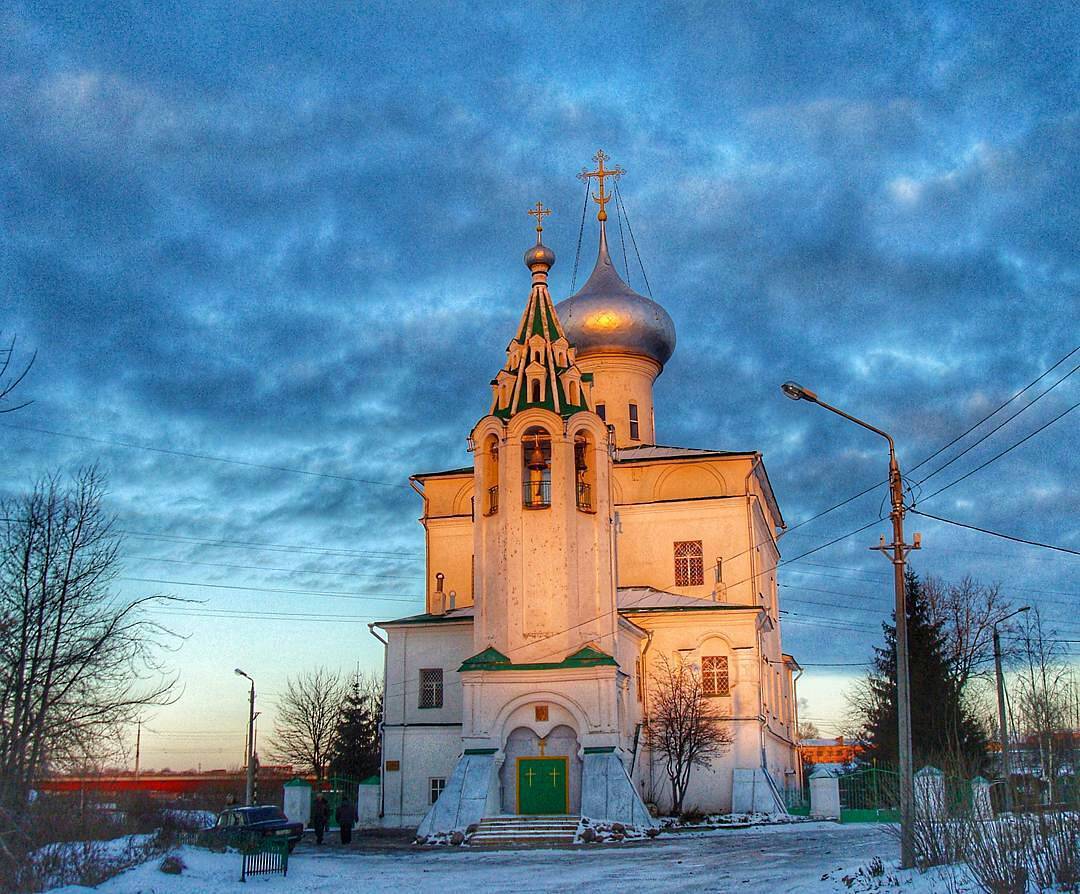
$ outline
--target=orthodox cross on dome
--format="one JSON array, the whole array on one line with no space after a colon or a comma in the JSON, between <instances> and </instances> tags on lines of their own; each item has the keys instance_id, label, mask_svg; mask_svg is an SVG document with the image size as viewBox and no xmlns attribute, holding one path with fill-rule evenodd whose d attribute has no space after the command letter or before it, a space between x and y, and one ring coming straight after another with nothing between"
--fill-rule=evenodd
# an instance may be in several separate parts
<instances>
[{"instance_id":1,"label":"orthodox cross on dome","mask_svg":"<svg viewBox=\"0 0 1080 894\"><path fill-rule=\"evenodd\" d=\"M578 178L584 181L594 178L599 182L599 193L593 195L593 200L599 204L598 221L606 221L607 215L605 206L612 196L605 194L605 178L610 177L617 179L626 172L618 166L606 170L603 164L611 158L599 149L593 159L597 164L597 170L590 171L585 168L578 174Z\"/></svg>"},{"instance_id":2,"label":"orthodox cross on dome","mask_svg":"<svg viewBox=\"0 0 1080 894\"><path fill-rule=\"evenodd\" d=\"M542 202L538 201L533 209L529 210L528 214L536 217L537 223L536 227L537 237L537 243L541 244L541 236L543 229L543 217L552 213L551 209L546 209L542 206Z\"/></svg>"}]
</instances>

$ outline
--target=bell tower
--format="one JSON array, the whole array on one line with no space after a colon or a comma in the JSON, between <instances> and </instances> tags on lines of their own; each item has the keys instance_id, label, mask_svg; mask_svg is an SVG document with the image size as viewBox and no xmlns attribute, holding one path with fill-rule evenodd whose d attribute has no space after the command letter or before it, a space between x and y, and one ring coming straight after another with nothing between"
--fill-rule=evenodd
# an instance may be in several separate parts
<instances>
[{"instance_id":1,"label":"bell tower","mask_svg":"<svg viewBox=\"0 0 1080 894\"><path fill-rule=\"evenodd\" d=\"M611 463L607 426L592 409L592 377L581 371L548 291L547 276L556 256L542 241L543 217L550 212L539 203L530 213L537 218L537 242L524 255L533 280L525 310L507 350L507 361L493 380L491 409L472 431L476 504L474 531L475 591L474 647L495 662L516 664L556 663L589 644L613 655L617 622L612 557Z\"/></svg>"}]
</instances>

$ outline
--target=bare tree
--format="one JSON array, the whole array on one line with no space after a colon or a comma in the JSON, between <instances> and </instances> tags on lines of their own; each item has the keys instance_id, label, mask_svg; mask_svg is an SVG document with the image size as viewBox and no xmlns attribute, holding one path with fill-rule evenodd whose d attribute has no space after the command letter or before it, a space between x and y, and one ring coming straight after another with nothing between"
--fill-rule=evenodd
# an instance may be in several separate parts
<instances>
[{"instance_id":1,"label":"bare tree","mask_svg":"<svg viewBox=\"0 0 1080 894\"><path fill-rule=\"evenodd\" d=\"M348 689L340 674L321 668L288 679L284 693L277 701L277 716L272 754L275 759L289 762L300 768L312 772L321 783L336 742L341 711Z\"/></svg>"},{"instance_id":2,"label":"bare tree","mask_svg":"<svg viewBox=\"0 0 1080 894\"><path fill-rule=\"evenodd\" d=\"M36 358L36 351L20 370L19 367L11 368L15 353L16 337L12 336L10 343L5 347L0 347L0 414L13 412L28 405L32 401L28 400L12 406L8 406L4 403L29 372Z\"/></svg>"},{"instance_id":3,"label":"bare tree","mask_svg":"<svg viewBox=\"0 0 1080 894\"><path fill-rule=\"evenodd\" d=\"M953 678L962 691L973 680L989 677L993 672L993 627L1014 610L1011 602L1003 595L999 584L984 585L967 575L955 584L930 576L923 583L923 589L929 604L931 621L940 623L945 636L944 651L951 668Z\"/></svg>"},{"instance_id":4,"label":"bare tree","mask_svg":"<svg viewBox=\"0 0 1080 894\"><path fill-rule=\"evenodd\" d=\"M0 813L12 818L13 834L26 814L31 786L43 771L105 757L119 740L120 730L148 706L169 703L176 680L162 668L162 652L180 641L176 635L147 617L147 610L172 597L152 596L131 599L116 595L110 588L119 570L119 539L103 509L104 480L95 467L83 469L67 487L57 475L40 480L29 494L0 503L0 743ZM0 832L0 856L13 853Z\"/></svg>"},{"instance_id":5,"label":"bare tree","mask_svg":"<svg viewBox=\"0 0 1080 894\"><path fill-rule=\"evenodd\" d=\"M1042 778L1046 780L1050 802L1054 800L1054 786L1070 745L1073 694L1070 683L1070 670L1055 634L1044 626L1038 607L1029 613L1019 633L1020 655L1014 684L1011 688L1013 706L1020 731L1033 741Z\"/></svg>"},{"instance_id":6,"label":"bare tree","mask_svg":"<svg viewBox=\"0 0 1080 894\"><path fill-rule=\"evenodd\" d=\"M673 814L682 812L693 766L709 766L710 759L727 751L733 742L733 736L727 716L711 698L705 695L700 675L697 669L680 656L673 662L661 654L655 671L651 676L653 687L650 694L650 711L646 728L646 742L653 756L662 760L671 785Z\"/></svg>"}]
</instances>

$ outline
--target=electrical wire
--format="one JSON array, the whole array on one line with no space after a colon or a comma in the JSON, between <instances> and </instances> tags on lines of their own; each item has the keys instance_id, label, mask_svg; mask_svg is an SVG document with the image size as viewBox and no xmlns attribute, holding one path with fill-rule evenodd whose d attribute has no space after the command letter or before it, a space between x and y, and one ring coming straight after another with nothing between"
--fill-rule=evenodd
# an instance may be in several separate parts
<instances>
[{"instance_id":1,"label":"electrical wire","mask_svg":"<svg viewBox=\"0 0 1080 894\"><path fill-rule=\"evenodd\" d=\"M1080 551L1064 547L1031 540L1010 535L973 525L946 518L912 508L907 511L911 513L963 528L969 529L1011 541L1080 556Z\"/></svg>"},{"instance_id":2,"label":"electrical wire","mask_svg":"<svg viewBox=\"0 0 1080 894\"><path fill-rule=\"evenodd\" d=\"M921 479L917 483L921 485L944 470L994 434L1014 419L1029 409L1080 369L1080 364L1078 364L1019 410L1010 416L937 468Z\"/></svg>"},{"instance_id":3,"label":"electrical wire","mask_svg":"<svg viewBox=\"0 0 1080 894\"><path fill-rule=\"evenodd\" d=\"M922 498L921 502L926 502L995 462L1043 431L1080 406L1080 400L1058 415L1007 448L964 474L935 491L926 497Z\"/></svg>"},{"instance_id":4,"label":"electrical wire","mask_svg":"<svg viewBox=\"0 0 1080 894\"><path fill-rule=\"evenodd\" d=\"M317 591L262 587L255 587L194 581L185 581L125 576L116 578L121 581L159 584L173 586L189 586L216 589L236 590L279 594L329 597L349 599L359 599L384 602L396 602L411 603L425 598L421 595L412 595L401 597L383 594L346 593L327 591Z\"/></svg>"},{"instance_id":5,"label":"electrical wire","mask_svg":"<svg viewBox=\"0 0 1080 894\"><path fill-rule=\"evenodd\" d=\"M651 300L653 295L635 238L632 229L627 213L626 219L627 229L632 241L642 274L646 289ZM621 196L621 191L618 184L618 178L613 178L615 196L617 201L617 206L621 205L625 208L625 203Z\"/></svg>"},{"instance_id":6,"label":"electrical wire","mask_svg":"<svg viewBox=\"0 0 1080 894\"><path fill-rule=\"evenodd\" d=\"M185 458L201 460L267 470L390 488L408 488L407 484L393 483L289 467L276 466L224 457L101 438L6 422L0 422L0 426L12 429L96 443L128 449L142 450Z\"/></svg>"},{"instance_id":7,"label":"electrical wire","mask_svg":"<svg viewBox=\"0 0 1080 894\"><path fill-rule=\"evenodd\" d=\"M573 270L571 289L571 294L575 294L576 288L576 282L579 266L581 248L583 236L584 224L587 211L590 191L590 184L587 178L585 180L585 189L581 220Z\"/></svg>"}]
</instances>

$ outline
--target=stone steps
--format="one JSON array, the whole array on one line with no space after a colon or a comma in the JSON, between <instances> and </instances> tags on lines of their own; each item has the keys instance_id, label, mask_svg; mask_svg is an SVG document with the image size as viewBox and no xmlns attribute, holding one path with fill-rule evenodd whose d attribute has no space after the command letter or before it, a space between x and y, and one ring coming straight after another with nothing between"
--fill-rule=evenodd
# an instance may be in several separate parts
<instances>
[{"instance_id":1,"label":"stone steps","mask_svg":"<svg viewBox=\"0 0 1080 894\"><path fill-rule=\"evenodd\" d=\"M489 847L528 847L573 845L580 818L573 816L557 815L553 816L498 816L484 818L468 840L469 845Z\"/></svg>"}]
</instances>

